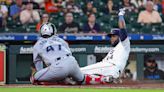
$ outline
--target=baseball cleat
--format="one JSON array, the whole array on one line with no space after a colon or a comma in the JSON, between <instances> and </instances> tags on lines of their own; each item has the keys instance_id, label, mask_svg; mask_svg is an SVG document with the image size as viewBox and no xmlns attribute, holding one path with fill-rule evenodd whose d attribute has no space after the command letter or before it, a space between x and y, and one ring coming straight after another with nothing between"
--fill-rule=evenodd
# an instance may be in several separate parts
<instances>
[{"instance_id":1,"label":"baseball cleat","mask_svg":"<svg viewBox=\"0 0 164 92\"><path fill-rule=\"evenodd\" d=\"M112 77L114 76L104 76L103 81L106 83L112 83L114 78Z\"/></svg>"},{"instance_id":2,"label":"baseball cleat","mask_svg":"<svg viewBox=\"0 0 164 92\"><path fill-rule=\"evenodd\" d=\"M120 78L113 78L113 83L116 84L121 84L122 83L122 79Z\"/></svg>"},{"instance_id":3,"label":"baseball cleat","mask_svg":"<svg viewBox=\"0 0 164 92\"><path fill-rule=\"evenodd\" d=\"M70 78L67 78L64 80L65 84L73 85L77 84L76 81L75 81Z\"/></svg>"},{"instance_id":4,"label":"baseball cleat","mask_svg":"<svg viewBox=\"0 0 164 92\"><path fill-rule=\"evenodd\" d=\"M105 76L103 79L104 82L107 83L108 83L121 84L122 82L123 81L119 78L115 78L112 76Z\"/></svg>"},{"instance_id":5,"label":"baseball cleat","mask_svg":"<svg viewBox=\"0 0 164 92\"><path fill-rule=\"evenodd\" d=\"M34 78L34 76L31 76L30 78L30 82L34 85L38 85L38 83Z\"/></svg>"}]
</instances>

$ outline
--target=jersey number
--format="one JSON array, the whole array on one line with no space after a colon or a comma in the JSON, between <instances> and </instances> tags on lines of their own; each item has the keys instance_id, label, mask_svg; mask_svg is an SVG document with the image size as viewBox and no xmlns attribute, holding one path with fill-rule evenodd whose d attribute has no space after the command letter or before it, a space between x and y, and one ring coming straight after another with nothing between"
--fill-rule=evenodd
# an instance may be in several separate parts
<instances>
[{"instance_id":1,"label":"jersey number","mask_svg":"<svg viewBox=\"0 0 164 92\"><path fill-rule=\"evenodd\" d=\"M54 46L48 46L46 49L47 52L51 51L55 51L53 47ZM61 50L61 45L58 45L58 50Z\"/></svg>"},{"instance_id":2,"label":"jersey number","mask_svg":"<svg viewBox=\"0 0 164 92\"><path fill-rule=\"evenodd\" d=\"M109 53L111 54L110 59L113 59L113 54L114 50L113 50Z\"/></svg>"}]
</instances>

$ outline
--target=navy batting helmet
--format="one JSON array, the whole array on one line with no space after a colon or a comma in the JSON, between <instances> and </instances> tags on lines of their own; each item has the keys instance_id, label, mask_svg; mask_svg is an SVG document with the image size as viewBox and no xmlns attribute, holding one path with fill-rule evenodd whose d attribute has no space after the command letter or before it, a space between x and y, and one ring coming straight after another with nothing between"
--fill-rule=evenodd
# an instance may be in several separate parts
<instances>
[{"instance_id":1,"label":"navy batting helmet","mask_svg":"<svg viewBox=\"0 0 164 92\"><path fill-rule=\"evenodd\" d=\"M120 32L119 34L120 30L119 28L115 28L111 29L111 32L106 35L110 37L112 36L110 35L118 35L119 37Z\"/></svg>"}]
</instances>

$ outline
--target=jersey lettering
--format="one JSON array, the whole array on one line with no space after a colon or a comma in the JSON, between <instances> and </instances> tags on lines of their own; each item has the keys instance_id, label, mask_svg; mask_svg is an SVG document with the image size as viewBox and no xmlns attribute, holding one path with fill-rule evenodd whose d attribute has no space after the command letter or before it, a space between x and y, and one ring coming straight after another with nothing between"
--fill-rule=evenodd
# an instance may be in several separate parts
<instances>
[{"instance_id":1,"label":"jersey lettering","mask_svg":"<svg viewBox=\"0 0 164 92\"><path fill-rule=\"evenodd\" d=\"M59 50L61 50L61 45L59 45Z\"/></svg>"},{"instance_id":2,"label":"jersey lettering","mask_svg":"<svg viewBox=\"0 0 164 92\"><path fill-rule=\"evenodd\" d=\"M48 46L46 49L47 52L52 51L54 51L54 48L52 46Z\"/></svg>"},{"instance_id":3,"label":"jersey lettering","mask_svg":"<svg viewBox=\"0 0 164 92\"><path fill-rule=\"evenodd\" d=\"M110 59L113 59L113 54L114 50L111 50L110 55L111 53Z\"/></svg>"},{"instance_id":4,"label":"jersey lettering","mask_svg":"<svg viewBox=\"0 0 164 92\"><path fill-rule=\"evenodd\" d=\"M113 53L110 57L110 59L113 59Z\"/></svg>"},{"instance_id":5,"label":"jersey lettering","mask_svg":"<svg viewBox=\"0 0 164 92\"><path fill-rule=\"evenodd\" d=\"M48 46L46 49L47 52L51 51L55 51L53 47L54 46ZM58 49L60 52L61 49L61 45L58 45Z\"/></svg>"}]
</instances>

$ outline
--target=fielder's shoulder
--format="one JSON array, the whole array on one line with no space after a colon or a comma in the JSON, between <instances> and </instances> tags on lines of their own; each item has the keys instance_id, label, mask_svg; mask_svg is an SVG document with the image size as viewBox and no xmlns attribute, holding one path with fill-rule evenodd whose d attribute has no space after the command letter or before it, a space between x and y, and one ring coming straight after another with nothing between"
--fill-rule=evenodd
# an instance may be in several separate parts
<instances>
[{"instance_id":1,"label":"fielder's shoulder","mask_svg":"<svg viewBox=\"0 0 164 92\"><path fill-rule=\"evenodd\" d=\"M33 48L37 48L44 43L44 39L43 38L39 38L37 42L34 44Z\"/></svg>"}]
</instances>

